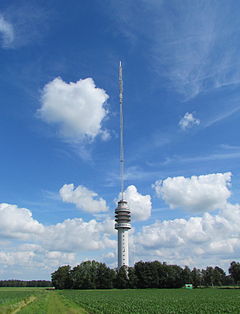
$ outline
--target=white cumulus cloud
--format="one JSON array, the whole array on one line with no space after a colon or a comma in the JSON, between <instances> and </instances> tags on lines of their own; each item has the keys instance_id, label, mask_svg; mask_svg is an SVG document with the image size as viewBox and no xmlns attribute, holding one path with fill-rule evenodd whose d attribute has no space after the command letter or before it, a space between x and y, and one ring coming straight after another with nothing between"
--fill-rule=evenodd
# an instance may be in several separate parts
<instances>
[{"instance_id":1,"label":"white cumulus cloud","mask_svg":"<svg viewBox=\"0 0 240 314\"><path fill-rule=\"evenodd\" d=\"M116 241L111 239L109 234L107 230L104 230L105 224L98 222L94 219L87 222L80 218L76 218L72 219L68 219L60 223L47 227L45 236L42 237L43 245L45 247L49 250L59 251L74 252L86 250L86 251L93 250L97 250L107 248L111 248L116 246Z\"/></svg>"},{"instance_id":2,"label":"white cumulus cloud","mask_svg":"<svg viewBox=\"0 0 240 314\"><path fill-rule=\"evenodd\" d=\"M0 263L2 271L7 277L11 273L19 277L18 271L33 278L35 274L43 274L47 276L59 266L65 264L76 264L89 257L100 256L109 263L117 260L114 251L117 246L116 240L111 238L114 232L114 222L109 218L99 222L94 219L86 221L80 218L68 219L50 226L44 225L33 219L30 210L19 208L15 205L5 204L0 204L0 230L2 238L8 238L8 243L2 244L0 252ZM157 221L150 225L146 225L137 233L130 233L130 254L135 254L134 258L135 262L141 259L148 260L158 260L176 264L201 267L218 265L225 268L229 266L231 260L235 259L240 253L240 232L239 228L240 222L240 204L233 205L228 203L216 214L205 213L200 217L191 217L187 219L180 219ZM18 240L10 242L12 236ZM138 193L136 189L132 189L134 194ZM129 186L127 190L132 190Z\"/></svg>"},{"instance_id":3,"label":"white cumulus cloud","mask_svg":"<svg viewBox=\"0 0 240 314\"><path fill-rule=\"evenodd\" d=\"M59 135L66 140L73 142L77 142L85 140L93 140L98 135L102 136L103 140L105 140L109 137L109 133L101 127L103 120L107 115L107 111L104 106L105 103L109 97L104 90L96 87L92 78L87 78L74 82L66 83L59 77L45 85L42 91L41 101L42 105L38 112L38 113L42 120L48 123L57 125L59 129Z\"/></svg>"},{"instance_id":4,"label":"white cumulus cloud","mask_svg":"<svg viewBox=\"0 0 240 314\"><path fill-rule=\"evenodd\" d=\"M184 117L179 121L179 125L182 130L187 130L185 129L190 128L194 126L194 125L198 125L200 124L200 120L194 117L192 113L187 113L189 112L185 113Z\"/></svg>"},{"instance_id":5,"label":"white cumulus cloud","mask_svg":"<svg viewBox=\"0 0 240 314\"><path fill-rule=\"evenodd\" d=\"M6 20L1 14L0 17L0 32L2 36L2 46L5 48L9 47L12 43L14 40L14 30L12 24L7 21Z\"/></svg>"},{"instance_id":6,"label":"white cumulus cloud","mask_svg":"<svg viewBox=\"0 0 240 314\"><path fill-rule=\"evenodd\" d=\"M1 274L6 274L7 277L10 273L20 279L24 276L31 279L35 278L36 274L40 276L47 276L59 266L65 264L76 264L87 257L90 251L96 251L100 250L100 255L104 253L104 250L115 249L117 244L115 239L112 239L112 235L117 232L114 229L114 221L108 217L100 222L93 219L89 221L85 221L79 218L68 219L50 226L41 224L33 218L30 209L20 208L15 205L2 203L0 206L0 234L1 238L6 240L1 242L0 258Z\"/></svg>"},{"instance_id":7,"label":"white cumulus cloud","mask_svg":"<svg viewBox=\"0 0 240 314\"><path fill-rule=\"evenodd\" d=\"M73 184L65 184L59 191L61 198L64 202L72 203L76 205L76 207L90 213L95 213L107 211L108 209L106 202L103 198L99 197L98 194L92 191L81 185L75 188Z\"/></svg>"},{"instance_id":8,"label":"white cumulus cloud","mask_svg":"<svg viewBox=\"0 0 240 314\"><path fill-rule=\"evenodd\" d=\"M188 219L178 219L161 221L157 221L150 225L143 227L141 231L134 235L135 251L141 256L147 256L171 263L175 263L185 265L203 267L211 265L220 265L228 268L231 259L233 259L240 254L240 245L239 241L240 233L239 229L240 219L240 208L239 204L233 205L228 203L217 215L213 215L206 213L201 217L191 217Z\"/></svg>"},{"instance_id":9,"label":"white cumulus cloud","mask_svg":"<svg viewBox=\"0 0 240 314\"><path fill-rule=\"evenodd\" d=\"M10 252L6 252L0 251L0 264L14 265L14 264L23 265L27 265L31 264L34 257L35 257L35 253L32 251L26 251Z\"/></svg>"},{"instance_id":10,"label":"white cumulus cloud","mask_svg":"<svg viewBox=\"0 0 240 314\"><path fill-rule=\"evenodd\" d=\"M151 207L152 209L151 196L149 195L143 195L138 192L136 187L134 185L130 185L125 191L124 193L124 197L128 204L131 211L131 215L134 221L143 221L148 219L151 215ZM120 194L119 197L120 199Z\"/></svg>"},{"instance_id":11,"label":"white cumulus cloud","mask_svg":"<svg viewBox=\"0 0 240 314\"><path fill-rule=\"evenodd\" d=\"M0 234L6 237L11 237L15 238L24 239L34 235L41 234L44 230L44 226L36 220L32 218L32 214L29 210L24 208L20 208L15 205L4 203L0 203Z\"/></svg>"},{"instance_id":12,"label":"white cumulus cloud","mask_svg":"<svg viewBox=\"0 0 240 314\"><path fill-rule=\"evenodd\" d=\"M40 278L49 280L49 274L54 271L60 266L65 264L76 264L76 258L75 253L62 252L56 251L48 251L40 247L36 249L30 245L28 250L21 245L12 247L8 252L0 251L0 255L1 275L8 279L9 279L9 273L11 273L14 278L22 279L26 280L27 279L31 280Z\"/></svg>"},{"instance_id":13,"label":"white cumulus cloud","mask_svg":"<svg viewBox=\"0 0 240 314\"><path fill-rule=\"evenodd\" d=\"M0 235L8 240L15 239L22 241L19 251L28 252L34 252L34 254L41 254L45 251L54 252L56 253L49 253L49 257L54 258L63 255L55 252L75 252L102 249L115 247L116 241L111 239L111 236L115 233L114 228L114 221L108 217L100 222L94 219L89 221L85 221L81 218L68 219L53 225L48 226L41 224L36 220L32 218L32 214L30 210L24 208L20 208L15 205L0 203Z\"/></svg>"},{"instance_id":14,"label":"white cumulus cloud","mask_svg":"<svg viewBox=\"0 0 240 314\"><path fill-rule=\"evenodd\" d=\"M227 200L230 197L231 193L228 188L230 184L231 176L231 172L223 173L212 174L197 176L193 176L189 178L186 178L182 176L170 178L163 180L156 181L153 186L158 196L163 198L163 199L172 209L176 208L180 208L185 209L192 212L204 212L211 211L217 209L223 208L226 206Z\"/></svg>"},{"instance_id":15,"label":"white cumulus cloud","mask_svg":"<svg viewBox=\"0 0 240 314\"><path fill-rule=\"evenodd\" d=\"M117 245L117 243L112 234L116 235L114 228L114 221L109 216L99 221L94 219L86 221L80 218L67 219L56 224L50 225L42 224L33 218L30 210L25 208L21 208L16 205L0 203L0 232L1 244L0 255L1 279L9 279L9 274L19 279L49 279L49 275L60 266L66 264L76 265L82 261L97 256L100 258L110 250L113 252Z\"/></svg>"}]
</instances>

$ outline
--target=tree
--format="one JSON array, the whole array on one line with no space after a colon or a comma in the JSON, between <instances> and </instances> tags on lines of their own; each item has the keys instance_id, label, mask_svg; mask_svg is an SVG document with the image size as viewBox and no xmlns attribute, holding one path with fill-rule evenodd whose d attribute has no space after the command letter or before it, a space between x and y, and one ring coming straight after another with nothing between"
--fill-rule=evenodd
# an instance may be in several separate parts
<instances>
[{"instance_id":1,"label":"tree","mask_svg":"<svg viewBox=\"0 0 240 314\"><path fill-rule=\"evenodd\" d=\"M73 268L71 272L72 286L73 289L110 289L114 287L114 283L116 275L115 271L106 266L106 264L98 262L93 260L94 261L85 261Z\"/></svg>"},{"instance_id":2,"label":"tree","mask_svg":"<svg viewBox=\"0 0 240 314\"><path fill-rule=\"evenodd\" d=\"M72 284L70 273L70 271L71 269L69 265L65 266L62 266L58 268L58 270L51 274L52 282L53 286L57 289L67 289L71 288Z\"/></svg>"},{"instance_id":3,"label":"tree","mask_svg":"<svg viewBox=\"0 0 240 314\"><path fill-rule=\"evenodd\" d=\"M96 263L98 262L92 261L85 261L73 268L71 272L72 285L73 289L96 289L96 281L97 273L96 268L97 270Z\"/></svg>"},{"instance_id":4,"label":"tree","mask_svg":"<svg viewBox=\"0 0 240 314\"><path fill-rule=\"evenodd\" d=\"M179 288L183 286L184 284L182 277L182 269L180 266L174 265L168 265L167 270L167 276L166 287L169 288Z\"/></svg>"},{"instance_id":5,"label":"tree","mask_svg":"<svg viewBox=\"0 0 240 314\"><path fill-rule=\"evenodd\" d=\"M116 287L120 289L124 289L128 288L128 281L127 268L126 266L122 266L117 272L116 279Z\"/></svg>"},{"instance_id":6,"label":"tree","mask_svg":"<svg viewBox=\"0 0 240 314\"><path fill-rule=\"evenodd\" d=\"M168 270L168 266L165 262L161 263L159 261L158 268L158 275L159 281L158 288L167 288L167 279L168 273L167 268Z\"/></svg>"},{"instance_id":7,"label":"tree","mask_svg":"<svg viewBox=\"0 0 240 314\"><path fill-rule=\"evenodd\" d=\"M186 267L182 270L182 279L185 285L187 283L192 283L192 274L190 268L188 266L184 266Z\"/></svg>"},{"instance_id":8,"label":"tree","mask_svg":"<svg viewBox=\"0 0 240 314\"><path fill-rule=\"evenodd\" d=\"M226 277L225 275L225 280L224 285L230 285L228 286L234 285L234 281L231 275L227 275Z\"/></svg>"},{"instance_id":9,"label":"tree","mask_svg":"<svg viewBox=\"0 0 240 314\"><path fill-rule=\"evenodd\" d=\"M205 286L213 286L214 282L214 268L210 266L211 267L207 267L206 270L204 270L202 271L203 275L203 281Z\"/></svg>"},{"instance_id":10,"label":"tree","mask_svg":"<svg viewBox=\"0 0 240 314\"><path fill-rule=\"evenodd\" d=\"M232 261L229 268L229 272L231 276L236 284L240 281L240 263L236 263L234 260L233 263Z\"/></svg>"},{"instance_id":11,"label":"tree","mask_svg":"<svg viewBox=\"0 0 240 314\"><path fill-rule=\"evenodd\" d=\"M213 277L213 284L216 286L220 286L224 284L226 280L225 277L226 279L226 275L224 271L224 270L217 266L214 268Z\"/></svg>"},{"instance_id":12,"label":"tree","mask_svg":"<svg viewBox=\"0 0 240 314\"><path fill-rule=\"evenodd\" d=\"M134 267L135 270L135 274L137 278L137 287L140 288L152 288L157 287L159 282L158 271L155 263L155 265L154 266L154 262L147 262L139 261L141 262L137 262Z\"/></svg>"},{"instance_id":13,"label":"tree","mask_svg":"<svg viewBox=\"0 0 240 314\"><path fill-rule=\"evenodd\" d=\"M181 267L176 265L168 265L164 262L163 264L158 261L150 262L145 262L139 261L141 262L136 263L134 267L136 278L137 276L137 288L175 288L183 286L183 282L182 273L183 271Z\"/></svg>"},{"instance_id":14,"label":"tree","mask_svg":"<svg viewBox=\"0 0 240 314\"><path fill-rule=\"evenodd\" d=\"M148 262L139 261L132 267L123 266L118 270L111 269L104 264L93 260L83 262L75 267L71 270L70 266L63 266L58 268L52 275L52 284L58 289L108 289L117 288L121 289L130 288L177 288L181 287L186 283L192 283L195 288L201 285L211 286L216 285L231 284L233 281L240 282L240 263L232 262L229 269L230 275L226 276L224 270L219 267L207 267L204 271L193 267L192 271L186 265L184 269L177 265L169 265L165 262L162 263L158 261ZM6 285L25 286L40 286L47 284L43 281L37 281L27 282L16 280L0 282L0 286Z\"/></svg>"},{"instance_id":15,"label":"tree","mask_svg":"<svg viewBox=\"0 0 240 314\"><path fill-rule=\"evenodd\" d=\"M206 270L202 270L203 280L204 285L209 286L219 286L224 284L226 275L225 276L225 272L220 267L216 266L215 268L211 267L207 267Z\"/></svg>"},{"instance_id":16,"label":"tree","mask_svg":"<svg viewBox=\"0 0 240 314\"><path fill-rule=\"evenodd\" d=\"M129 267L128 270L128 284L129 288L134 289L138 288L137 287L138 279L135 273L135 271L134 267Z\"/></svg>"},{"instance_id":17,"label":"tree","mask_svg":"<svg viewBox=\"0 0 240 314\"><path fill-rule=\"evenodd\" d=\"M114 283L116 278L116 272L108 267L103 263L98 263L97 273L96 282L96 288L99 289L111 289L114 287Z\"/></svg>"},{"instance_id":18,"label":"tree","mask_svg":"<svg viewBox=\"0 0 240 314\"><path fill-rule=\"evenodd\" d=\"M148 262L148 267L150 271L149 277L151 280L151 282L149 286L151 288L158 288L159 286L160 277L159 276L159 266L160 268L162 264L158 261L154 261L152 262Z\"/></svg>"},{"instance_id":19,"label":"tree","mask_svg":"<svg viewBox=\"0 0 240 314\"><path fill-rule=\"evenodd\" d=\"M195 287L195 288L201 285L202 285L202 273L200 269L194 268L193 269L191 272L191 275L193 287Z\"/></svg>"}]
</instances>

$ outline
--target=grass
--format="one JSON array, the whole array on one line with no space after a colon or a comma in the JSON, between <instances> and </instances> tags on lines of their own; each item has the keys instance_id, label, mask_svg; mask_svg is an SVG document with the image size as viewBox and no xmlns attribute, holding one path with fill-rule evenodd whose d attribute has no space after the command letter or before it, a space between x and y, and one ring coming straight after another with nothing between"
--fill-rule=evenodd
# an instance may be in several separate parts
<instances>
[{"instance_id":1,"label":"grass","mask_svg":"<svg viewBox=\"0 0 240 314\"><path fill-rule=\"evenodd\" d=\"M78 305L77 305L70 300L65 298L59 294L55 291L48 291L42 288L12 288L9 287L5 288L0 288L0 314L13 314L17 313L22 314L55 314L53 313L62 314L86 314L87 312Z\"/></svg>"},{"instance_id":2,"label":"grass","mask_svg":"<svg viewBox=\"0 0 240 314\"><path fill-rule=\"evenodd\" d=\"M25 307L24 307L17 313L26 314L35 313L42 314L46 314L47 312L48 297L48 293L47 292L43 290L39 290L36 295L36 299L30 304Z\"/></svg>"},{"instance_id":3,"label":"grass","mask_svg":"<svg viewBox=\"0 0 240 314\"><path fill-rule=\"evenodd\" d=\"M1 289L0 292L0 313L2 314L9 313L13 313L18 309L26 305L27 304L35 298L34 292L33 291L29 291L23 290L18 288L18 291L15 287L15 289L5 289L7 290Z\"/></svg>"}]
</instances>

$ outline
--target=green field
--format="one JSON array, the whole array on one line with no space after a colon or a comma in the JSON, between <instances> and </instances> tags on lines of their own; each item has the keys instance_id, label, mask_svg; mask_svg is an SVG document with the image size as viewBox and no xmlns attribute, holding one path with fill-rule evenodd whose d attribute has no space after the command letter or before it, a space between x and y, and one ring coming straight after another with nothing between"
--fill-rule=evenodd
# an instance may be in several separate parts
<instances>
[{"instance_id":1,"label":"green field","mask_svg":"<svg viewBox=\"0 0 240 314\"><path fill-rule=\"evenodd\" d=\"M157 289L135 290L73 290L49 291L39 288L0 288L0 314L8 313L33 314L56 314L66 313L70 314L103 313L110 314L119 313L167 313L236 313L240 313L240 290L236 289L196 289L192 290L178 289Z\"/></svg>"},{"instance_id":2,"label":"green field","mask_svg":"<svg viewBox=\"0 0 240 314\"><path fill-rule=\"evenodd\" d=\"M197 289L193 290L177 289L148 289L144 290L122 290L94 291L65 290L59 293L85 308L91 313L107 313L111 314L116 313L178 313L240 313L240 290L208 289Z\"/></svg>"}]
</instances>

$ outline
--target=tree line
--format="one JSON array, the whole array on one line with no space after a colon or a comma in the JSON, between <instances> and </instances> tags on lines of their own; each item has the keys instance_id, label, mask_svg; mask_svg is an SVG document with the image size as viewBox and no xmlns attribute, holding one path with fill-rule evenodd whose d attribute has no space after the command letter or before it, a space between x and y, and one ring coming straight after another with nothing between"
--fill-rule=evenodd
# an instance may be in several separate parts
<instances>
[{"instance_id":1,"label":"tree line","mask_svg":"<svg viewBox=\"0 0 240 314\"><path fill-rule=\"evenodd\" d=\"M164 262L162 263L158 261L148 262L139 261L132 267L124 267L124 266L117 270L107 267L106 264L98 262L93 260L94 261L86 261L72 268L68 265L59 267L56 271L51 274L52 284L56 289L109 289L116 288L120 289L133 288L178 288L182 287L187 283L192 283L194 287L205 286L213 286L232 285L240 283L240 263L232 262L229 268L229 276L219 267L207 267L204 269L193 268L192 270L186 266L183 268L177 265L169 265Z\"/></svg>"},{"instance_id":2,"label":"tree line","mask_svg":"<svg viewBox=\"0 0 240 314\"><path fill-rule=\"evenodd\" d=\"M52 286L52 282L51 281L41 280L33 280L29 281L17 280L12 279L14 280L0 280L0 287L50 287Z\"/></svg>"}]
</instances>

